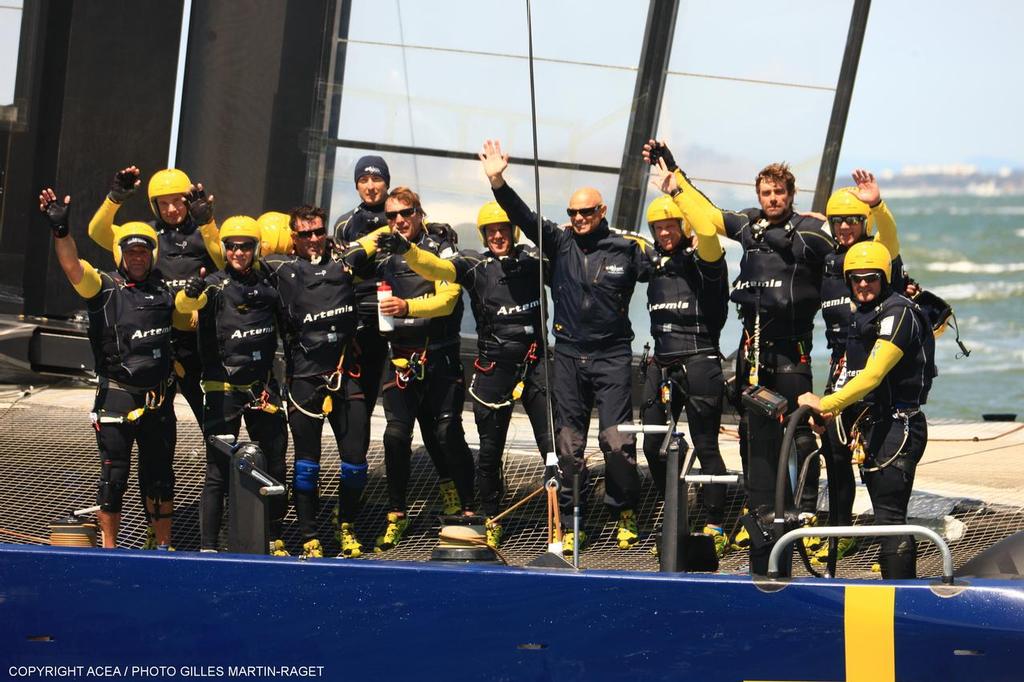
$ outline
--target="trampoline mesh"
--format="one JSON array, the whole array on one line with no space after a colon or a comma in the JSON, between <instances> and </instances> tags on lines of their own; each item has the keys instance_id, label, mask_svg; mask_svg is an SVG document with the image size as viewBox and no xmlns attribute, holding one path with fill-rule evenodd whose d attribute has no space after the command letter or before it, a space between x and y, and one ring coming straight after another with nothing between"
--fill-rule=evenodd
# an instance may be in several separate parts
<instances>
[{"instance_id":1,"label":"trampoline mesh","mask_svg":"<svg viewBox=\"0 0 1024 682\"><path fill-rule=\"evenodd\" d=\"M26 537L47 538L49 523L70 510L93 505L98 471L96 443L86 415L80 409L16 404L0 410L0 476L5 483L0 494L0 542L33 543ZM604 483L600 453L590 453L591 483L584 492L589 513L584 524L590 541L580 560L583 568L657 571L655 530L661 528L662 506L645 466L641 466L642 495L638 513L642 539L628 551L619 550L615 542L615 520L601 503ZM375 555L369 550L362 560L427 560L436 544L441 501L435 472L429 458L421 448L414 451L408 500L411 523L406 540L389 552ZM199 495L204 479L205 457L200 430L191 418L179 421L175 463L176 489L173 541L179 552L199 549ZM1024 510L976 503L958 503L948 514L965 525L962 537L951 544L957 567L982 549L1024 527ZM546 513L542 494L505 518L502 552L511 565L525 565L546 550ZM382 445L372 444L369 454L369 476L362 510L355 526L366 551L371 549L376 536L383 532L387 502ZM327 426L323 440L319 533L328 557L340 552L330 521L338 489L339 456L333 434ZM509 439L517 448L506 453L504 464L505 493L502 509L522 498L538 487L543 467L535 450L528 452L522 440ZM141 548L145 535L145 524L140 503L133 454L133 471L125 501L119 544L127 548ZM879 576L870 569L877 560L877 541L862 538L859 551L840 562L839 575L852 577ZM939 553L929 543L919 543L919 575L937 575L942 567ZM727 500L726 530L735 530L743 502L742 490L730 485ZM297 552L300 544L294 510L290 506L283 536L291 552ZM746 572L746 552L733 552L722 559L721 572ZM690 491L692 528L699 530L705 524L696 487ZM807 574L797 560L794 571L797 576ZM292 450L288 450L288 467L292 469Z\"/></svg>"}]
</instances>

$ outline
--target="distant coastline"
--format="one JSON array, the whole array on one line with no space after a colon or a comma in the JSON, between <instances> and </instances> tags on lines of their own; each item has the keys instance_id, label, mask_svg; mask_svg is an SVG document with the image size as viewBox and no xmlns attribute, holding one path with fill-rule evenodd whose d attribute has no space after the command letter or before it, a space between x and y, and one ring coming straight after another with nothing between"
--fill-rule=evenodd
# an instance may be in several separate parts
<instances>
[{"instance_id":1,"label":"distant coastline","mask_svg":"<svg viewBox=\"0 0 1024 682\"><path fill-rule=\"evenodd\" d=\"M892 198L906 198L940 196L961 196L994 197L1024 195L1024 169L1003 168L995 172L983 171L972 165L950 165L908 166L899 171L885 170L878 174L884 185L885 196Z\"/></svg>"}]
</instances>

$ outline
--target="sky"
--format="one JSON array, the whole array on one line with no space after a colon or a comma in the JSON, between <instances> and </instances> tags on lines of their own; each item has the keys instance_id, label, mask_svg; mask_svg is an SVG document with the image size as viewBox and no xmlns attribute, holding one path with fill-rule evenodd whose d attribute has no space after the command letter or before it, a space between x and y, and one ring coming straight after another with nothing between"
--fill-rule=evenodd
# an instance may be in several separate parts
<instances>
[{"instance_id":1,"label":"sky","mask_svg":"<svg viewBox=\"0 0 1024 682\"><path fill-rule=\"evenodd\" d=\"M1024 21L1024 4L1007 0L983 0L967 3L944 0L876 0L872 3L840 165L841 169L863 164L898 169L904 164L972 163L993 171L1001 166L1024 168L1024 137L1021 133L1022 92L1020 70L1024 62L1024 42L1019 35Z\"/></svg>"}]
</instances>

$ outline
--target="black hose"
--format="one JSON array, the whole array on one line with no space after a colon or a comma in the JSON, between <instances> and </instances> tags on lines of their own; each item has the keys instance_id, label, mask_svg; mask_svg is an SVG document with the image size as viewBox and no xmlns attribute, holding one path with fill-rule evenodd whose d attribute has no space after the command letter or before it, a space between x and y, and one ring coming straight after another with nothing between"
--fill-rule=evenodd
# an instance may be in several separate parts
<instances>
[{"instance_id":1,"label":"black hose","mask_svg":"<svg viewBox=\"0 0 1024 682\"><path fill-rule=\"evenodd\" d=\"M793 443L797 426L808 415L811 410L810 406L800 406L789 416L780 449L778 463L775 494L774 527L776 539L785 533L785 512L786 492L788 484L788 459Z\"/></svg>"}]
</instances>

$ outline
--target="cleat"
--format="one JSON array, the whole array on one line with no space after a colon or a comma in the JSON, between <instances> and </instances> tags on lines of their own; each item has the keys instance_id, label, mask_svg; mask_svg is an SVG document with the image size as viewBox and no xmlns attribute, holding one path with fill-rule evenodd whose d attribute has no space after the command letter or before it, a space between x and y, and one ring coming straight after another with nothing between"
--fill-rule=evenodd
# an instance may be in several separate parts
<instances>
[{"instance_id":1,"label":"cleat","mask_svg":"<svg viewBox=\"0 0 1024 682\"><path fill-rule=\"evenodd\" d=\"M827 545L823 545L822 537L816 536L809 536L802 539L806 551L809 556L814 556L822 547ZM805 512L801 512L799 517L805 527L813 527L817 526L817 519L816 515Z\"/></svg>"},{"instance_id":2,"label":"cleat","mask_svg":"<svg viewBox=\"0 0 1024 682\"><path fill-rule=\"evenodd\" d=\"M340 539L341 550L340 558L356 558L362 555L362 546L355 533L355 528L353 523L342 523L339 528L338 532Z\"/></svg>"},{"instance_id":3,"label":"cleat","mask_svg":"<svg viewBox=\"0 0 1024 682\"><path fill-rule=\"evenodd\" d=\"M375 546L375 552L379 553L393 548L400 542L410 523L407 517L396 512L389 512L387 515L388 524L383 535L378 537Z\"/></svg>"},{"instance_id":4,"label":"cleat","mask_svg":"<svg viewBox=\"0 0 1024 682\"><path fill-rule=\"evenodd\" d=\"M722 527L710 524L708 524L703 529L702 533L713 538L716 556L720 558L724 556L728 550L729 546L729 541L727 537L724 533Z\"/></svg>"},{"instance_id":5,"label":"cleat","mask_svg":"<svg viewBox=\"0 0 1024 682\"><path fill-rule=\"evenodd\" d=\"M500 523L492 521L488 518L485 523L486 537L486 544L493 549L496 549L500 546L502 538L502 527Z\"/></svg>"},{"instance_id":6,"label":"cleat","mask_svg":"<svg viewBox=\"0 0 1024 682\"><path fill-rule=\"evenodd\" d=\"M271 556L284 557L290 556L282 539L271 540L269 544L269 553Z\"/></svg>"},{"instance_id":7,"label":"cleat","mask_svg":"<svg viewBox=\"0 0 1024 682\"><path fill-rule=\"evenodd\" d=\"M151 525L146 527L146 534L144 542L142 546L142 550L154 550L158 548L158 544L156 540L155 531Z\"/></svg>"},{"instance_id":8,"label":"cleat","mask_svg":"<svg viewBox=\"0 0 1024 682\"><path fill-rule=\"evenodd\" d=\"M444 479L439 482L439 486L442 500L442 513L449 516L459 514L462 510L462 502L459 494L454 482L450 479Z\"/></svg>"},{"instance_id":9,"label":"cleat","mask_svg":"<svg viewBox=\"0 0 1024 682\"><path fill-rule=\"evenodd\" d=\"M627 549L634 545L639 539L637 522L635 512L631 509L624 509L619 512L619 519L616 525L617 533L617 541L619 549Z\"/></svg>"},{"instance_id":10,"label":"cleat","mask_svg":"<svg viewBox=\"0 0 1024 682\"><path fill-rule=\"evenodd\" d=\"M218 553L218 549L206 548L202 548L201 550L200 548L200 553Z\"/></svg>"},{"instance_id":11,"label":"cleat","mask_svg":"<svg viewBox=\"0 0 1024 682\"><path fill-rule=\"evenodd\" d=\"M568 531L563 534L562 541L562 553L565 558L571 560L573 556L574 535L573 531ZM579 543L581 552L586 545L587 537L585 531L580 530Z\"/></svg>"},{"instance_id":12,"label":"cleat","mask_svg":"<svg viewBox=\"0 0 1024 682\"><path fill-rule=\"evenodd\" d=\"M323 549L319 540L315 538L308 541L303 544L303 550L300 557L304 559L319 558L323 558Z\"/></svg>"},{"instance_id":13,"label":"cleat","mask_svg":"<svg viewBox=\"0 0 1024 682\"><path fill-rule=\"evenodd\" d=\"M846 538L844 537L839 539L837 549L837 561L841 560L846 556L852 554L856 551L857 543L856 538ZM815 565L826 565L828 558L828 543L827 540L811 558L811 563Z\"/></svg>"}]
</instances>

